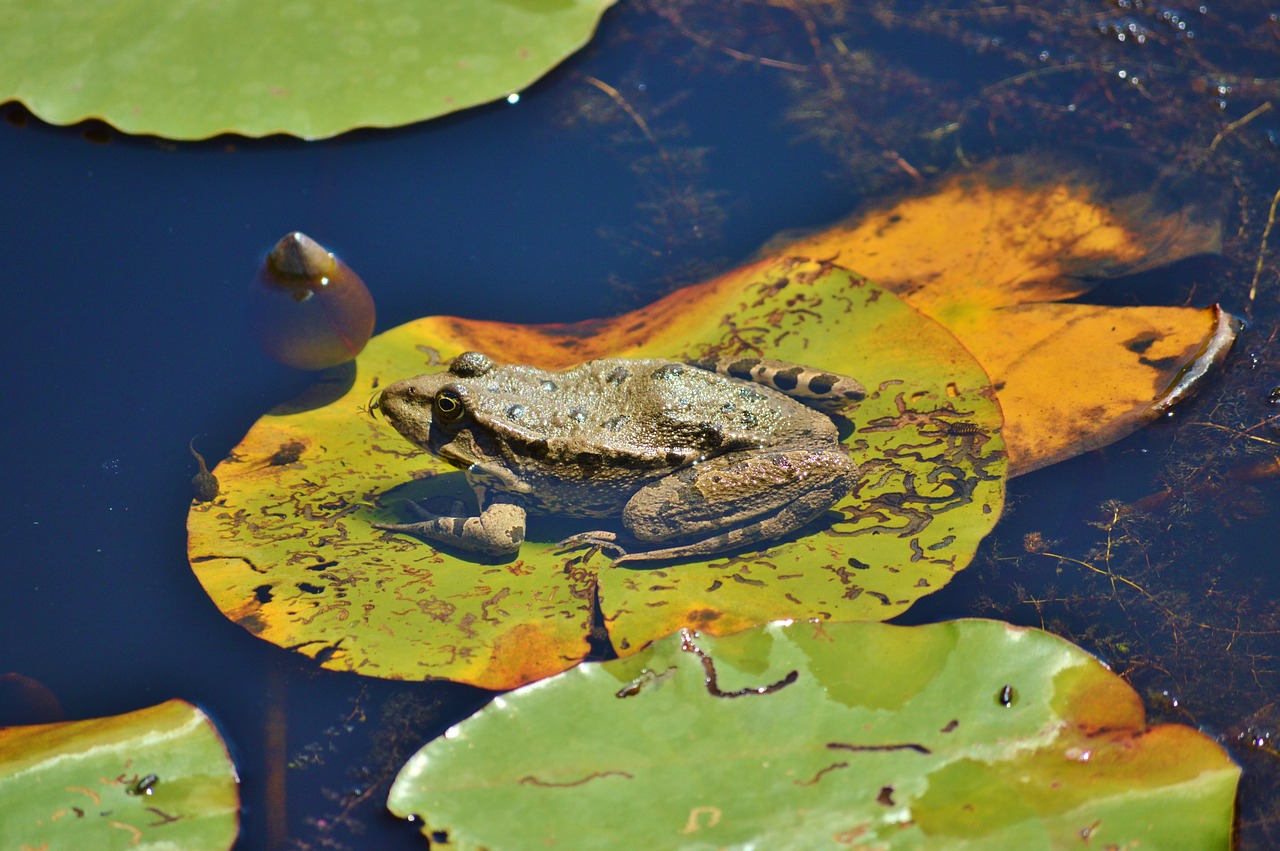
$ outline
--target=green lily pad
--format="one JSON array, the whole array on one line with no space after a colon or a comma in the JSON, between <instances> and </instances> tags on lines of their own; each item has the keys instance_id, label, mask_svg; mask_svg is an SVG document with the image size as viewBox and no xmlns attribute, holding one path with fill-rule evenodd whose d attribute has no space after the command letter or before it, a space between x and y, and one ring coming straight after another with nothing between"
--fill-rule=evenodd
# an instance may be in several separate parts
<instances>
[{"instance_id":1,"label":"green lily pad","mask_svg":"<svg viewBox=\"0 0 1280 851\"><path fill-rule=\"evenodd\" d=\"M238 0L201 4L132 0L103 4L56 0L0 0L0 101L17 98L44 120L61 125L97 116L128 133L150 133L177 139L199 139L228 131L250 136L287 133L310 139L329 137L356 127L404 125L504 97L529 85L588 41L602 12L615 0L367 0L358 4L297 0L282 4Z\"/></svg>"},{"instance_id":2,"label":"green lily pad","mask_svg":"<svg viewBox=\"0 0 1280 851\"><path fill-rule=\"evenodd\" d=\"M0 728L0 833L6 848L108 850L180 848L189 851L231 848L238 833L238 779L224 744L209 718L199 708L178 699L114 717L39 725Z\"/></svg>"},{"instance_id":3,"label":"green lily pad","mask_svg":"<svg viewBox=\"0 0 1280 851\"><path fill-rule=\"evenodd\" d=\"M1211 738L1183 725L1146 725L1141 701L1127 684L1086 652L1048 633L982 619L915 627L862 623L777 623L719 639L686 630L625 659L588 665L501 697L421 750L401 769L387 804L396 815L421 817L423 833L445 832L449 848L815 848L1044 849L1055 848L1228 849L1234 798L1240 770Z\"/></svg>"},{"instance_id":4,"label":"green lily pad","mask_svg":"<svg viewBox=\"0 0 1280 851\"><path fill-rule=\"evenodd\" d=\"M1005 469L999 412L981 368L947 331L864 279L821 263L783 259L754 264L616 319L542 328L429 316L374 337L355 362L353 382L335 401L283 408L259 420L230 457L216 468L222 496L191 508L188 522L190 563L209 594L227 615L263 638L318 658L327 667L392 678L442 677L491 688L508 688L562 671L584 658L596 599L614 645L622 655L686 625L721 634L781 618L888 619L943 585L964 566L1001 512ZM466 350L484 351L497 360L560 368L605 355L695 358L712 355L764 354L852 375L868 388L868 398L848 412L846 446L861 469L860 485L822 521L761 549L653 569L612 568L604 555L557 554L557 541L584 527L534 516L519 556L498 564L372 528L374 522L398 522L401 502L447 493L474 504L460 472L415 448L364 409L377 389L399 378L442 368L443 362Z\"/></svg>"}]
</instances>

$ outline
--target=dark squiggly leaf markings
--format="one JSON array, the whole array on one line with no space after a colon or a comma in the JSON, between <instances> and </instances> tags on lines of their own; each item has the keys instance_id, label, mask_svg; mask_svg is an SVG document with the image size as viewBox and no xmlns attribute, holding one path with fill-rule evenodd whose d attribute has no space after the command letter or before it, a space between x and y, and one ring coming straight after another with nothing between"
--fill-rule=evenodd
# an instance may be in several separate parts
<instances>
[{"instance_id":1,"label":"dark squiggly leaf markings","mask_svg":"<svg viewBox=\"0 0 1280 851\"><path fill-rule=\"evenodd\" d=\"M793 781L796 786L812 786L817 784L825 774L831 771L848 767L849 762L838 762L824 767L817 772L810 780L806 781L797 780Z\"/></svg>"},{"instance_id":2,"label":"dark squiggly leaf markings","mask_svg":"<svg viewBox=\"0 0 1280 851\"><path fill-rule=\"evenodd\" d=\"M796 682L798 678L798 671L793 670L780 680L769 685L753 688L749 687L732 692L725 692L718 687L718 677L712 657L694 643L695 633L689 630L681 630L681 649L685 652L693 653L699 660L705 672L705 681L708 692L716 697L735 698L750 695L763 695L775 692Z\"/></svg>"},{"instance_id":3,"label":"dark squiggly leaf markings","mask_svg":"<svg viewBox=\"0 0 1280 851\"><path fill-rule=\"evenodd\" d=\"M839 742L828 742L826 748L833 750L845 750L861 752L866 751L877 751L881 752L905 750L910 750L927 755L932 753L931 749L916 743L904 743L880 745L862 745Z\"/></svg>"},{"instance_id":4,"label":"dark squiggly leaf markings","mask_svg":"<svg viewBox=\"0 0 1280 851\"><path fill-rule=\"evenodd\" d=\"M577 780L564 782L543 781L530 775L522 777L518 782L522 785L530 785L544 787L572 787L582 785L592 780L612 776L617 776L627 779L633 779L633 775L627 772L610 770L611 771L595 772Z\"/></svg>"}]
</instances>

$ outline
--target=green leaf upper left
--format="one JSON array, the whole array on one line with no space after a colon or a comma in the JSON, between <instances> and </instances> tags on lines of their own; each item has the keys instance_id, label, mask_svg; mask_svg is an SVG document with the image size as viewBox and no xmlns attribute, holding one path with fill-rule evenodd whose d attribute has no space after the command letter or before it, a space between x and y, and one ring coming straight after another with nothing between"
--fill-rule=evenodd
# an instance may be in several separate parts
<instances>
[{"instance_id":1,"label":"green leaf upper left","mask_svg":"<svg viewBox=\"0 0 1280 851\"><path fill-rule=\"evenodd\" d=\"M253 137L282 132L310 139L329 137L356 127L382 127L408 124L500 98L526 87L588 41L602 12L616 0L430 0L366 0L358 3L293 0L283 3L230 0L215 3L180 0L120 0L106 4L73 0L0 0L0 101L17 99L50 123L64 124L97 117L128 133L147 133L178 139L199 139L230 131Z\"/></svg>"}]
</instances>

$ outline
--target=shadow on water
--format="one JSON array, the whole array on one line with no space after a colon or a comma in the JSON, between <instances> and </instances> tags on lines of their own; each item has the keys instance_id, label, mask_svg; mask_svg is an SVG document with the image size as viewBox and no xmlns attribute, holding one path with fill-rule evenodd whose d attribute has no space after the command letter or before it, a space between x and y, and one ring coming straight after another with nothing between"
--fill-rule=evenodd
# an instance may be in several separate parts
<instances>
[{"instance_id":1,"label":"shadow on water","mask_svg":"<svg viewBox=\"0 0 1280 851\"><path fill-rule=\"evenodd\" d=\"M304 392L293 398L272 408L268 414L274 416L285 416L297 414L324 407L336 401L348 393L354 385L357 375L357 368L354 361L350 361L323 371L317 381L308 387Z\"/></svg>"}]
</instances>

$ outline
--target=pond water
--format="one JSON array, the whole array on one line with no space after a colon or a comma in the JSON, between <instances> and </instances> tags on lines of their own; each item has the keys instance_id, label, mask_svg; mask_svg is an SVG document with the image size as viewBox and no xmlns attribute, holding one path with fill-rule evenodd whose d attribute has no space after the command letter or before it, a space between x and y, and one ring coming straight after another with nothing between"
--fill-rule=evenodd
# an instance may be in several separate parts
<instances>
[{"instance_id":1,"label":"pond water","mask_svg":"<svg viewBox=\"0 0 1280 851\"><path fill-rule=\"evenodd\" d=\"M247 286L262 256L283 233L299 228L335 251L360 273L378 301L378 331L430 313L536 323L614 315L740 262L779 230L816 227L959 162L1073 143L1111 147L1199 173L1225 197L1224 253L1107 283L1081 301L1115 304L1220 304L1250 321L1226 366L1170 418L1113 446L1011 481L1007 514L960 578L903 617L906 624L978 614L1048 628L1099 654L1142 693L1153 719L1191 723L1217 737L1243 765L1240 847L1279 848L1280 576L1276 570L1277 465L1275 321L1280 310L1280 229L1258 260L1280 171L1280 25L1266 4L1167 7L1127 1L1054 4L1053 12L971 4L881 3L842 12L838 4L633 3L609 12L594 44L512 102L398 130L354 132L322 143L228 137L188 145L124 136L98 125L51 128L12 105L0 130L0 157L10 166L0 219L10 331L3 337L5 420L0 503L5 506L0 666L46 683L71 718L111 715L180 696L208 710L231 745L243 783L242 848L424 848L415 828L392 819L381 807L391 773L416 747L484 704L489 693L445 683L406 684L339 675L251 636L215 609L186 564L185 527L194 470L188 439L212 461L224 457L261 413L314 381L268 360L249 337L243 314ZM651 138L591 80L607 81L645 121ZM1126 577L1144 593L1113 585L1098 569ZM1114 506L1139 502L1142 512L1119 519ZM805 24L828 52L815 58Z\"/></svg>"}]
</instances>

